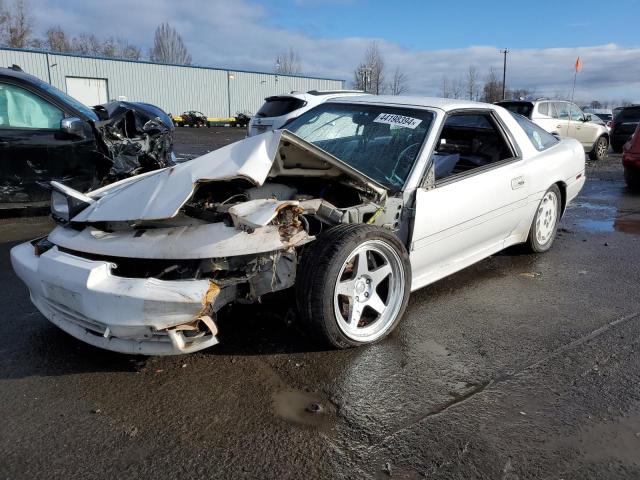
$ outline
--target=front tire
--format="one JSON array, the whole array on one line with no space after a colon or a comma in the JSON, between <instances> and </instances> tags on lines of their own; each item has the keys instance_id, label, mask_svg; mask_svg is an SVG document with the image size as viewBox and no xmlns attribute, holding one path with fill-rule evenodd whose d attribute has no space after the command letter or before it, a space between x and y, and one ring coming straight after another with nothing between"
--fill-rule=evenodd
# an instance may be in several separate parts
<instances>
[{"instance_id":1,"label":"front tire","mask_svg":"<svg viewBox=\"0 0 640 480\"><path fill-rule=\"evenodd\" d=\"M531 226L527 242L527 246L530 251L534 253L544 253L550 249L554 241L556 234L561 211L561 195L558 186L554 184L545 193L538 207Z\"/></svg>"},{"instance_id":2,"label":"front tire","mask_svg":"<svg viewBox=\"0 0 640 480\"><path fill-rule=\"evenodd\" d=\"M334 226L303 250L296 283L296 298L299 312L311 330L327 343L336 348L345 348L373 343L385 337L396 327L407 305L411 283L411 271L408 254L404 246L392 232L379 227L358 224Z\"/></svg>"},{"instance_id":3,"label":"front tire","mask_svg":"<svg viewBox=\"0 0 640 480\"><path fill-rule=\"evenodd\" d=\"M591 152L589 154L590 159L596 161L602 160L606 157L608 150L609 144L608 139L604 136L600 136L596 141Z\"/></svg>"}]
</instances>

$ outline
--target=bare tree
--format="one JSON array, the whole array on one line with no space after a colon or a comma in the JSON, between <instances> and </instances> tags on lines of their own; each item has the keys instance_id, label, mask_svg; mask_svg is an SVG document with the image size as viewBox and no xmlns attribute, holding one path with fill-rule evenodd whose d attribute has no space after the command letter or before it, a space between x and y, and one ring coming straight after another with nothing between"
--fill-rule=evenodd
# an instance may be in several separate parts
<instances>
[{"instance_id":1,"label":"bare tree","mask_svg":"<svg viewBox=\"0 0 640 480\"><path fill-rule=\"evenodd\" d=\"M449 79L445 76L443 74L442 81L442 90L441 94L442 98L450 98L451 94L450 93L450 83Z\"/></svg>"},{"instance_id":2,"label":"bare tree","mask_svg":"<svg viewBox=\"0 0 640 480\"><path fill-rule=\"evenodd\" d=\"M301 62L298 54L291 46L287 51L283 52L277 56L274 71L275 73L284 74L299 74L301 71Z\"/></svg>"},{"instance_id":3,"label":"bare tree","mask_svg":"<svg viewBox=\"0 0 640 480\"><path fill-rule=\"evenodd\" d=\"M477 70L475 66L471 65L468 70L466 80L466 88L468 95L469 100L477 100L478 96L478 74Z\"/></svg>"},{"instance_id":4,"label":"bare tree","mask_svg":"<svg viewBox=\"0 0 640 480\"><path fill-rule=\"evenodd\" d=\"M187 65L191 64L192 58L183 42L181 37L176 30L167 23L163 23L156 28L154 40L154 45L150 53L150 59L154 62Z\"/></svg>"},{"instance_id":5,"label":"bare tree","mask_svg":"<svg viewBox=\"0 0 640 480\"><path fill-rule=\"evenodd\" d=\"M408 78L397 66L391 81L389 85L389 92L393 95L400 95L408 91L408 86L407 84Z\"/></svg>"},{"instance_id":6,"label":"bare tree","mask_svg":"<svg viewBox=\"0 0 640 480\"><path fill-rule=\"evenodd\" d=\"M27 0L15 0L11 8L5 8L4 4L0 4L0 36L2 44L14 48L24 48L29 46L31 42L31 36L33 29L33 20L29 12L30 10Z\"/></svg>"},{"instance_id":7,"label":"bare tree","mask_svg":"<svg viewBox=\"0 0 640 480\"><path fill-rule=\"evenodd\" d=\"M519 100L523 100L531 97L535 95L535 89L523 88L518 89L513 89L507 90L506 94L506 98L511 99Z\"/></svg>"},{"instance_id":8,"label":"bare tree","mask_svg":"<svg viewBox=\"0 0 640 480\"><path fill-rule=\"evenodd\" d=\"M84 55L103 55L103 51L104 51L102 42L93 34L83 33L72 39L72 51L79 54Z\"/></svg>"},{"instance_id":9,"label":"bare tree","mask_svg":"<svg viewBox=\"0 0 640 480\"><path fill-rule=\"evenodd\" d=\"M450 86L450 97L456 99L458 99L462 97L462 90L463 92L462 83L459 79L454 79L451 81Z\"/></svg>"},{"instance_id":10,"label":"bare tree","mask_svg":"<svg viewBox=\"0 0 640 480\"><path fill-rule=\"evenodd\" d=\"M362 62L354 72L355 81L354 86L369 93L379 94L384 92L385 88L384 77L384 61L378 47L377 42L372 41L367 48Z\"/></svg>"},{"instance_id":11,"label":"bare tree","mask_svg":"<svg viewBox=\"0 0 640 480\"><path fill-rule=\"evenodd\" d=\"M484 102L491 103L502 100L502 82L498 80L495 70L494 70L492 66L488 75L487 75L483 89L482 99Z\"/></svg>"},{"instance_id":12,"label":"bare tree","mask_svg":"<svg viewBox=\"0 0 640 480\"><path fill-rule=\"evenodd\" d=\"M55 52L62 52L64 53L73 51L71 41L67 37L65 33L60 26L55 26L48 29L45 34L45 39L43 43L45 47L50 51Z\"/></svg>"}]
</instances>

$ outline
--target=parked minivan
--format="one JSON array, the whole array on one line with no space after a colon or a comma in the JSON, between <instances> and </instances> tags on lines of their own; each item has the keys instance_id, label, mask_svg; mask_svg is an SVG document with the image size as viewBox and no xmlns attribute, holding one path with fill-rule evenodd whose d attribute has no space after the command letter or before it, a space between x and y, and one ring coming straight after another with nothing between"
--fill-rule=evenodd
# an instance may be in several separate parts
<instances>
[{"instance_id":1,"label":"parked minivan","mask_svg":"<svg viewBox=\"0 0 640 480\"><path fill-rule=\"evenodd\" d=\"M497 104L513 112L521 114L549 132L564 137L576 138L583 146L586 152L592 160L600 160L606 156L609 145L609 134L606 126L592 121L592 116L583 112L578 106L571 102L558 100L539 99L534 101L502 101Z\"/></svg>"}]
</instances>

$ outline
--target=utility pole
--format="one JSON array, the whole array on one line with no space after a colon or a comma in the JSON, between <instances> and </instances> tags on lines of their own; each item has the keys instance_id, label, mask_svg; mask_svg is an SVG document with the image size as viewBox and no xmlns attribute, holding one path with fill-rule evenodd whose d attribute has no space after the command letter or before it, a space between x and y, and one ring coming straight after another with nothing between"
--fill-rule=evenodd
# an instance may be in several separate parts
<instances>
[{"instance_id":1,"label":"utility pole","mask_svg":"<svg viewBox=\"0 0 640 480\"><path fill-rule=\"evenodd\" d=\"M506 101L506 78L507 58L507 54L509 53L508 49L504 48L506 49L499 51L504 55L503 68L503 72L502 93L502 99Z\"/></svg>"}]
</instances>

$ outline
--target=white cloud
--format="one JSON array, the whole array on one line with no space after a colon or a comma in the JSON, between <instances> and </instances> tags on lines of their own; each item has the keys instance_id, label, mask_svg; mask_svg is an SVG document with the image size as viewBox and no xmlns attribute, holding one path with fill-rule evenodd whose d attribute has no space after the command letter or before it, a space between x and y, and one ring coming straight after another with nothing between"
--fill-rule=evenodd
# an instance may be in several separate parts
<instances>
[{"instance_id":1,"label":"white cloud","mask_svg":"<svg viewBox=\"0 0 640 480\"><path fill-rule=\"evenodd\" d=\"M113 0L109 2L88 2L81 0L32 0L38 28L41 34L49 26L58 24L74 35L87 30L103 37L111 36L122 37L146 48L150 47L155 27L166 20L180 32L196 64L272 71L277 53L291 46L299 52L304 73L352 81L354 67L358 64L371 38L356 37L338 38L317 37L303 32L274 27L267 9L248 0L227 1L223 0L176 2L160 2L156 0ZM584 61L584 69L578 76L576 97L584 100L595 98L605 99L622 98L640 101L640 49L611 44L578 48L512 49L508 59L507 86L515 88L532 88L541 95L570 92L573 79L573 66L577 55ZM462 78L470 65L475 65L484 76L492 66L501 74L503 61L497 46L472 46L460 49L429 51L408 50L393 42L377 38L389 71L398 66L410 77L410 93L436 95L441 92L442 77ZM297 0L317 4L323 0Z\"/></svg>"}]
</instances>

